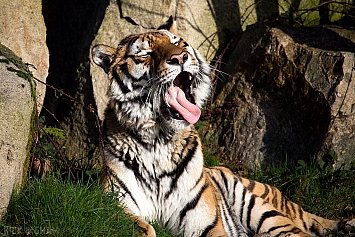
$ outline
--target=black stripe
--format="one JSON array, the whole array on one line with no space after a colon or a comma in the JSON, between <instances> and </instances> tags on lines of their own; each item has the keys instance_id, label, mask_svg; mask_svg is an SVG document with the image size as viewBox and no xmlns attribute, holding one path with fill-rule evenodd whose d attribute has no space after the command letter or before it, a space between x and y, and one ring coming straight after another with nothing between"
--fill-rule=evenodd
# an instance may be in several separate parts
<instances>
[{"instance_id":1,"label":"black stripe","mask_svg":"<svg viewBox=\"0 0 355 237\"><path fill-rule=\"evenodd\" d=\"M297 204L290 202L291 207L292 209L293 215L293 219L296 219L296 212L295 205Z\"/></svg>"},{"instance_id":2,"label":"black stripe","mask_svg":"<svg viewBox=\"0 0 355 237\"><path fill-rule=\"evenodd\" d=\"M303 218L303 210L301 206L298 206L299 218L301 221L302 219L304 229L307 230L308 230L308 228Z\"/></svg>"},{"instance_id":3,"label":"black stripe","mask_svg":"<svg viewBox=\"0 0 355 237\"><path fill-rule=\"evenodd\" d=\"M265 184L263 184L265 189L264 188L264 192L261 196L262 199L265 199L267 195L268 195L270 190L269 191L269 186Z\"/></svg>"},{"instance_id":4,"label":"black stripe","mask_svg":"<svg viewBox=\"0 0 355 237\"><path fill-rule=\"evenodd\" d=\"M244 188L243 187L242 200L240 214L240 223L243 223L243 218L244 220L243 216L245 201L246 189Z\"/></svg>"},{"instance_id":5,"label":"black stripe","mask_svg":"<svg viewBox=\"0 0 355 237\"><path fill-rule=\"evenodd\" d=\"M199 184L203 178L204 176L204 172L201 172L201 174L197 181L196 182L194 186L194 187L191 188L190 191L194 189L195 187L199 185Z\"/></svg>"},{"instance_id":6,"label":"black stripe","mask_svg":"<svg viewBox=\"0 0 355 237\"><path fill-rule=\"evenodd\" d=\"M295 227L293 228L289 231L285 231L279 232L280 233L276 235L273 237L278 237L282 235L283 237L284 234L292 232L292 233L297 234L301 232L301 230L299 228Z\"/></svg>"},{"instance_id":7,"label":"black stripe","mask_svg":"<svg viewBox=\"0 0 355 237\"><path fill-rule=\"evenodd\" d=\"M284 216L283 214L275 210L271 210L271 211L264 212L261 217L259 221L258 226L256 232L257 233L259 233L261 227L263 223L266 219L271 218L277 216Z\"/></svg>"},{"instance_id":8,"label":"black stripe","mask_svg":"<svg viewBox=\"0 0 355 237\"><path fill-rule=\"evenodd\" d=\"M216 226L218 220L218 216L216 213L216 216L214 220L211 224L207 226L203 232L200 237L207 237L208 232Z\"/></svg>"},{"instance_id":9,"label":"black stripe","mask_svg":"<svg viewBox=\"0 0 355 237\"><path fill-rule=\"evenodd\" d=\"M252 233L253 236L255 233L252 229L250 225L251 215L252 209L253 209L255 205L255 201L256 195L252 194L250 198L248 207L247 212L247 219L246 221L248 230Z\"/></svg>"},{"instance_id":10,"label":"black stripe","mask_svg":"<svg viewBox=\"0 0 355 237\"><path fill-rule=\"evenodd\" d=\"M238 183L239 182L237 178L235 176L234 181L233 190L232 194L233 200L232 205L235 206L236 198L235 192L237 187L236 187Z\"/></svg>"},{"instance_id":11,"label":"black stripe","mask_svg":"<svg viewBox=\"0 0 355 237\"><path fill-rule=\"evenodd\" d=\"M171 185L170 189L165 195L166 200L170 195L177 187L177 182L178 180L185 170L186 167L191 160L195 153L199 144L196 137L193 137L193 139L190 143L191 144L192 143L193 144L191 149L186 148L189 144L189 142L190 141L186 141L186 143L185 147L179 155L185 153L185 148L188 150L186 155L173 171L169 172L165 172L161 174L158 178L160 179L166 176L172 176ZM187 138L191 140L191 136Z\"/></svg>"},{"instance_id":12,"label":"black stripe","mask_svg":"<svg viewBox=\"0 0 355 237\"><path fill-rule=\"evenodd\" d=\"M122 92L122 93L126 94L126 93L130 92L130 91L126 85L124 85L122 81L117 72L117 68L114 68L113 71L113 80L115 80L118 84Z\"/></svg>"},{"instance_id":13,"label":"black stripe","mask_svg":"<svg viewBox=\"0 0 355 237\"><path fill-rule=\"evenodd\" d=\"M255 187L255 183L257 183L253 180L249 180L249 185L247 186L247 190L252 193Z\"/></svg>"},{"instance_id":14,"label":"black stripe","mask_svg":"<svg viewBox=\"0 0 355 237\"><path fill-rule=\"evenodd\" d=\"M287 216L291 218L289 219L294 219L292 217L291 208L290 210L289 205L291 205L291 204L285 197L284 199L285 201L286 211L285 211Z\"/></svg>"},{"instance_id":15,"label":"black stripe","mask_svg":"<svg viewBox=\"0 0 355 237\"><path fill-rule=\"evenodd\" d=\"M200 199L202 195L202 194L207 187L206 183L200 190L196 196L190 202L186 204L182 210L180 212L180 222L179 226L183 225L182 224L183 219L186 215L186 213L190 210L195 208Z\"/></svg>"},{"instance_id":16,"label":"black stripe","mask_svg":"<svg viewBox=\"0 0 355 237\"><path fill-rule=\"evenodd\" d=\"M277 229L287 227L291 225L292 224L284 224L286 225L272 227L266 232L269 233Z\"/></svg>"},{"instance_id":17,"label":"black stripe","mask_svg":"<svg viewBox=\"0 0 355 237\"><path fill-rule=\"evenodd\" d=\"M220 172L220 174L223 180L224 186L226 187L225 190L228 190L228 181L223 171L218 169Z\"/></svg>"},{"instance_id":18,"label":"black stripe","mask_svg":"<svg viewBox=\"0 0 355 237\"><path fill-rule=\"evenodd\" d=\"M140 209L136 201L131 193L125 184L121 179L119 179L117 175L113 175L113 177L115 180L119 185L120 189L123 189L124 191L124 193L122 192L125 196L127 194L129 195L131 199L137 207L139 209ZM110 171L111 174L114 174L112 173L114 172Z\"/></svg>"},{"instance_id":19,"label":"black stripe","mask_svg":"<svg viewBox=\"0 0 355 237\"><path fill-rule=\"evenodd\" d=\"M272 200L272 204L276 209L278 206L278 198L276 194L277 194L276 188L274 187L272 187L272 193L273 195Z\"/></svg>"},{"instance_id":20,"label":"black stripe","mask_svg":"<svg viewBox=\"0 0 355 237\"><path fill-rule=\"evenodd\" d=\"M286 204L286 200L281 194L281 201L280 199L281 205L281 207L280 208L282 212L287 212L285 211L286 207L285 209Z\"/></svg>"}]
</instances>

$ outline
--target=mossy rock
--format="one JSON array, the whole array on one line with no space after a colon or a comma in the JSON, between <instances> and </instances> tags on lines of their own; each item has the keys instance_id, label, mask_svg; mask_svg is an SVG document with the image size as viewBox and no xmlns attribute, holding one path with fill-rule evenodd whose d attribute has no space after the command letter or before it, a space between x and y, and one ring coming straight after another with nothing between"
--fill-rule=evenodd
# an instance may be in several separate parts
<instances>
[{"instance_id":1,"label":"mossy rock","mask_svg":"<svg viewBox=\"0 0 355 237\"><path fill-rule=\"evenodd\" d=\"M13 190L16 186L24 184L26 180L30 157L31 142L32 142L34 109L36 105L35 100L35 84L31 73L26 65L8 48L0 44L0 135L0 216L6 209Z\"/></svg>"}]
</instances>

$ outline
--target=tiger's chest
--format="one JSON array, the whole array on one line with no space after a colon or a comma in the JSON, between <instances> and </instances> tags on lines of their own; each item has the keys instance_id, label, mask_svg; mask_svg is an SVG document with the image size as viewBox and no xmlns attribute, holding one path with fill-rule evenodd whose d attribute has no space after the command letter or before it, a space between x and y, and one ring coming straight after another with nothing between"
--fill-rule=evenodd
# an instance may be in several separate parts
<instances>
[{"instance_id":1,"label":"tiger's chest","mask_svg":"<svg viewBox=\"0 0 355 237\"><path fill-rule=\"evenodd\" d=\"M105 148L109 167L113 177L119 185L119 191L125 195L123 201L133 213L153 219L164 221L179 215L179 206L183 205L188 202L188 198L194 191L196 184L201 177L203 170L203 160L200 141L197 135L194 131L190 131L181 134L170 142L166 143L156 143L154 147L147 147L139 143L132 137L117 134L107 138L108 142Z\"/></svg>"}]
</instances>

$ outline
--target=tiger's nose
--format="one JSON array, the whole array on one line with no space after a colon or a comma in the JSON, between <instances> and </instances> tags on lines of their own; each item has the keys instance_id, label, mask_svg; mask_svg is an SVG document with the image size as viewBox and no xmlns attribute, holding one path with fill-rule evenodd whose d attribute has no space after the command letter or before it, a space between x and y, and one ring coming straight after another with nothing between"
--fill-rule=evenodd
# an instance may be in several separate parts
<instances>
[{"instance_id":1,"label":"tiger's nose","mask_svg":"<svg viewBox=\"0 0 355 237\"><path fill-rule=\"evenodd\" d=\"M176 65L180 65L184 64L187 60L188 59L188 55L187 52L182 51L180 54L173 54L167 62L169 64Z\"/></svg>"}]
</instances>

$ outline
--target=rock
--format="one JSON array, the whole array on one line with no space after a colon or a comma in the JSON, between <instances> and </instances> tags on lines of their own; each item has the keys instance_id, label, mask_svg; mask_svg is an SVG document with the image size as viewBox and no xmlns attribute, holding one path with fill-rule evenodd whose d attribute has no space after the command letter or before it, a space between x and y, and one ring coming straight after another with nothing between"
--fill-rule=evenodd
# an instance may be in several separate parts
<instances>
[{"instance_id":1,"label":"rock","mask_svg":"<svg viewBox=\"0 0 355 237\"><path fill-rule=\"evenodd\" d=\"M44 82L46 82L46 78L48 74L49 62L49 52L46 43L46 29L42 13L42 1L38 0L31 1L29 0L16 0L1 4L0 13L0 42L13 50L15 54L22 58L23 62L32 65L30 69L35 77ZM40 109L44 99L46 86L38 82L36 88L37 101Z\"/></svg>"},{"instance_id":2,"label":"rock","mask_svg":"<svg viewBox=\"0 0 355 237\"><path fill-rule=\"evenodd\" d=\"M0 134L0 216L5 211L10 199L13 190L17 185L21 185L26 178L29 162L31 138L31 119L33 115L35 90L31 73L29 73L28 69L12 51L0 44Z\"/></svg>"},{"instance_id":3,"label":"rock","mask_svg":"<svg viewBox=\"0 0 355 237\"><path fill-rule=\"evenodd\" d=\"M350 164L355 158L355 71L354 67L355 55L354 31L350 31L333 28L316 27L312 28L294 28L273 24L266 24L260 23L247 28L233 53L224 71L234 76L218 82L211 116L208 128L207 137L210 141L219 145L227 157L232 160L237 159L242 160L250 167L257 163L267 167L269 161L285 161L294 162L301 159L306 160L316 156L320 157L329 152L335 152L338 157L338 164Z\"/></svg>"}]
</instances>

